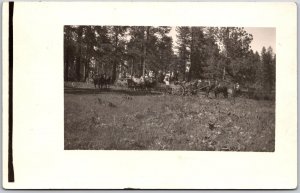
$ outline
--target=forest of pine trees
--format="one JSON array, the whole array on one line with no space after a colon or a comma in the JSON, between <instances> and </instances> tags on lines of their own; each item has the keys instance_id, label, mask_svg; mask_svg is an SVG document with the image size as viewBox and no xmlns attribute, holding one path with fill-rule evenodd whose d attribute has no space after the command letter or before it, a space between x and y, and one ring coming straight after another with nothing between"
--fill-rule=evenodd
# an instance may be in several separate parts
<instances>
[{"instance_id":1,"label":"forest of pine trees","mask_svg":"<svg viewBox=\"0 0 300 193\"><path fill-rule=\"evenodd\" d=\"M276 67L276 56L271 47L267 48L263 47L260 53L254 52L251 48L250 44L253 39L252 35L247 33L243 28L231 27L176 27L177 37L177 47L173 49L173 39L169 34L172 27L162 26L155 27L153 26L64 26L64 81L86 81L90 79L93 74L102 73L108 74L114 80L118 79L119 75L123 75L127 73L131 75L142 76L151 71L156 75L160 73L172 73L176 75L179 80L190 81L196 79L211 79L224 80L232 82L237 82L244 86L271 91L275 89Z\"/></svg>"}]
</instances>

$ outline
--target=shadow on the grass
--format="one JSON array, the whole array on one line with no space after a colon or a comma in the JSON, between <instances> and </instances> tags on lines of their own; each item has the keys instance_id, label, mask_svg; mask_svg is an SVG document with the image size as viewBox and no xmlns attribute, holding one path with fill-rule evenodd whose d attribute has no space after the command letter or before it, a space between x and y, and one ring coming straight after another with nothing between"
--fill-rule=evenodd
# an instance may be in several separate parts
<instances>
[{"instance_id":1,"label":"shadow on the grass","mask_svg":"<svg viewBox=\"0 0 300 193\"><path fill-rule=\"evenodd\" d=\"M116 94L126 94L132 96L138 96L155 95L161 95L162 93L157 91L149 90L138 90L120 89L106 88L102 89L88 88L77 88L64 86L64 93L67 94L85 95L90 94L105 94L109 93Z\"/></svg>"}]
</instances>

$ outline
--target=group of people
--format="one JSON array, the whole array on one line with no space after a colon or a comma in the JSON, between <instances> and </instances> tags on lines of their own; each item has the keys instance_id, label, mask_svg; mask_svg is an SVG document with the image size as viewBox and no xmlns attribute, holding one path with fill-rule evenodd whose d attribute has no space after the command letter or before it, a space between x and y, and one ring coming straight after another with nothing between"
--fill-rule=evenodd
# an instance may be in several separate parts
<instances>
[{"instance_id":1,"label":"group of people","mask_svg":"<svg viewBox=\"0 0 300 193\"><path fill-rule=\"evenodd\" d=\"M155 86L156 82L154 78L152 77L150 77L147 75L139 77L133 76L131 76L127 78L128 87L130 88L134 88L134 89L138 88L142 89L153 88Z\"/></svg>"},{"instance_id":2,"label":"group of people","mask_svg":"<svg viewBox=\"0 0 300 193\"><path fill-rule=\"evenodd\" d=\"M158 72L158 77L157 75L158 82L165 83L167 85L171 84L170 83L170 82L177 81L178 81L178 73L174 72L169 72L165 73L161 72Z\"/></svg>"}]
</instances>

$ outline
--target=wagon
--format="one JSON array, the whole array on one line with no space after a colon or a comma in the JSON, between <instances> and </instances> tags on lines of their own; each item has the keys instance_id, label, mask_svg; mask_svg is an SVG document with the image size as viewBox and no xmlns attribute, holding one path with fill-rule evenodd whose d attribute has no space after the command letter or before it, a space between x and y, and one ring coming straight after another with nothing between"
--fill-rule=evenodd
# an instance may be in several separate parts
<instances>
[{"instance_id":1,"label":"wagon","mask_svg":"<svg viewBox=\"0 0 300 193\"><path fill-rule=\"evenodd\" d=\"M187 82L180 82L176 83L179 84L184 88L184 92L183 95L198 95L202 94L202 95L207 93L207 89L210 85L209 86L208 82L198 82L196 79L195 81Z\"/></svg>"},{"instance_id":2,"label":"wagon","mask_svg":"<svg viewBox=\"0 0 300 193\"><path fill-rule=\"evenodd\" d=\"M197 95L195 94L201 95L199 94L203 95L207 93L207 87L211 86L206 82L200 84L196 81L190 82L177 82L179 81L170 83L170 85L167 85L160 83L157 85L157 89L155 90L169 94L182 96L185 95Z\"/></svg>"},{"instance_id":3,"label":"wagon","mask_svg":"<svg viewBox=\"0 0 300 193\"><path fill-rule=\"evenodd\" d=\"M184 95L185 91L184 86L180 84L170 83L172 84L168 85L162 83L158 83L156 87L156 91L157 90L164 93L169 94L181 96Z\"/></svg>"}]
</instances>

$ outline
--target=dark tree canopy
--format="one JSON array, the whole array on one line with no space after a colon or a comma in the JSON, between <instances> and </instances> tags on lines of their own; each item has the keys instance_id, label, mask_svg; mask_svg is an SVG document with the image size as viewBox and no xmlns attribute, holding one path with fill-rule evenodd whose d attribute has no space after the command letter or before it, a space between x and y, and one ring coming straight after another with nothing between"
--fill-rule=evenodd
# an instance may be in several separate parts
<instances>
[{"instance_id":1,"label":"dark tree canopy","mask_svg":"<svg viewBox=\"0 0 300 193\"><path fill-rule=\"evenodd\" d=\"M168 73L176 74L182 80L190 81L194 79L214 79L225 80L259 88L271 91L275 89L276 65L276 56L271 47L262 49L261 53L253 52L250 45L253 39L252 35L246 32L244 28L234 27L194 27L184 26L176 27L177 36L176 49L174 49L174 42L170 33L171 27L163 26L64 26L64 75L65 81L87 81L91 79L94 74L105 74L109 76L114 80L127 74L138 76L143 76L147 74L151 71L156 75Z\"/></svg>"}]
</instances>

